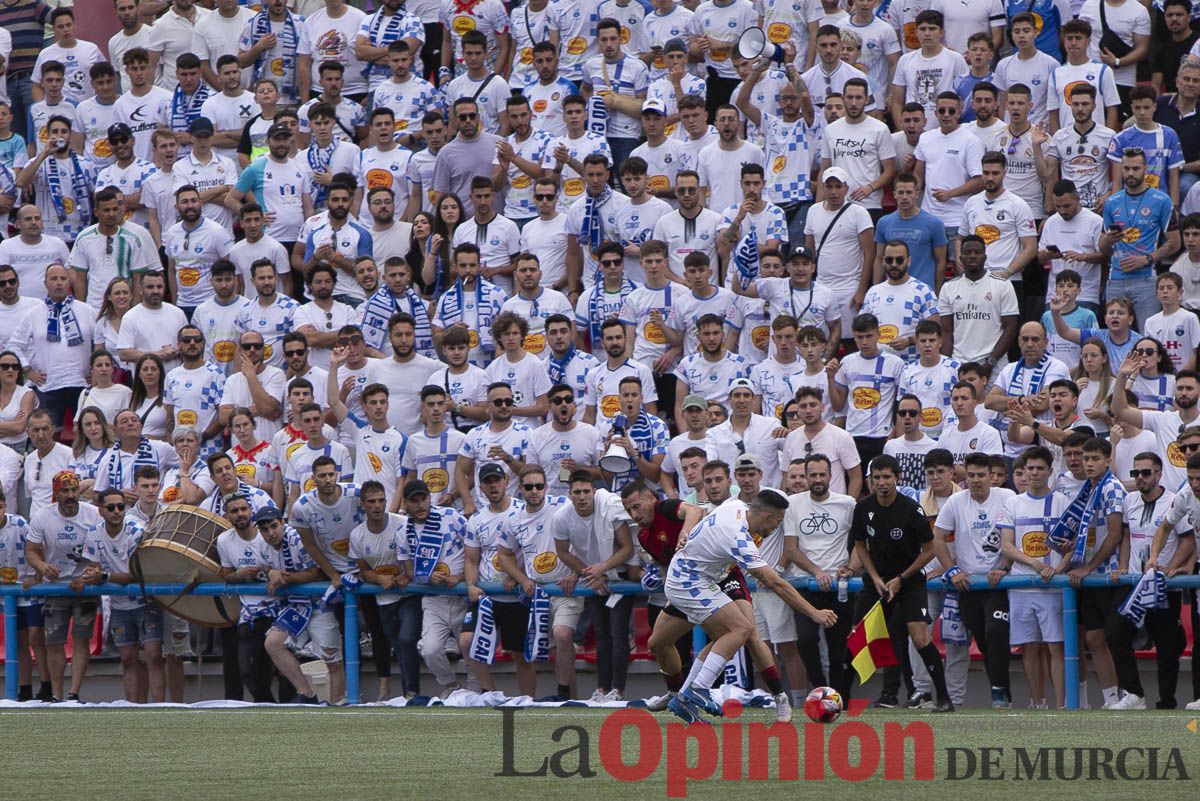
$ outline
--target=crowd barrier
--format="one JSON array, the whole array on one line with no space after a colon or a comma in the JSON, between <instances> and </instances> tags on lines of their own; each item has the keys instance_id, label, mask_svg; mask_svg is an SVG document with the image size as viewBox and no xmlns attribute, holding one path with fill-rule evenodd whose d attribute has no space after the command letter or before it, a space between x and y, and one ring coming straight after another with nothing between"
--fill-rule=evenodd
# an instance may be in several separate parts
<instances>
[{"instance_id":1,"label":"crowd barrier","mask_svg":"<svg viewBox=\"0 0 1200 801\"><path fill-rule=\"evenodd\" d=\"M17 602L19 597L135 595L176 596L185 591L203 596L246 595L270 595L265 584L200 584L189 589L183 584L114 585L109 584L89 586L76 593L65 584L48 583L25 589L19 585L0 585L4 611L6 698L16 701L18 694L18 674ZM1065 576L1055 576L1048 583L1035 576L1007 576L993 587L984 576L971 576L971 589L1060 589L1063 595L1064 651L1066 676L1077 674L1079 661L1079 643L1077 627L1077 591ZM377 585L364 584L355 589L343 589L345 606L344 643L347 704L360 704L358 595L384 592ZM1139 577L1125 575L1116 584L1104 576L1090 576L1082 580L1082 587L1132 587ZM409 584L405 592L435 595L467 595L464 584L452 588ZM320 597L329 589L327 581L287 586L286 594ZM1176 576L1167 580L1168 590L1200 588L1200 575ZM638 582L615 582L609 585L611 593L625 595L648 595ZM1079 686L1077 681L1067 681L1065 697L1068 710L1079 708ZM491 596L512 596L499 584L483 583L480 587ZM799 589L820 590L815 579L797 578L789 581ZM565 595L560 586L553 584L542 587L548 595ZM939 580L931 580L928 587L934 591L943 591L950 586ZM572 596L592 596L594 592L586 587L575 587ZM849 592L862 589L862 579L849 579ZM703 631L696 627L697 649L704 643Z\"/></svg>"}]
</instances>

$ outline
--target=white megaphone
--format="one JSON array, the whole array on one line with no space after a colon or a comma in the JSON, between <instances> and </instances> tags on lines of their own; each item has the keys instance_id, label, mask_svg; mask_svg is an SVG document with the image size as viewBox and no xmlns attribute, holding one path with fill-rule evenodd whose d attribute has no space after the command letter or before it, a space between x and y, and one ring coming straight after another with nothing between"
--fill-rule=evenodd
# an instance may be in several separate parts
<instances>
[{"instance_id":1,"label":"white megaphone","mask_svg":"<svg viewBox=\"0 0 1200 801\"><path fill-rule=\"evenodd\" d=\"M736 48L739 55L749 60L754 60L761 57L765 57L777 63L782 63L785 57L782 47L769 41L763 29L759 27L750 27L738 39Z\"/></svg>"},{"instance_id":2,"label":"white megaphone","mask_svg":"<svg viewBox=\"0 0 1200 801\"><path fill-rule=\"evenodd\" d=\"M623 447L614 443L608 449L599 461L600 466L604 471L615 475L627 473L631 471L634 464Z\"/></svg>"}]
</instances>

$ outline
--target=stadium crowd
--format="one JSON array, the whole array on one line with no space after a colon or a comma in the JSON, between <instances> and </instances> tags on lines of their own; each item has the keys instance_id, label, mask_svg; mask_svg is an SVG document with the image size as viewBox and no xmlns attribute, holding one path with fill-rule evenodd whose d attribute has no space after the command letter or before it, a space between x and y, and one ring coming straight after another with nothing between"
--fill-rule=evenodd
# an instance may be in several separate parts
<instances>
[{"instance_id":1,"label":"stadium crowd","mask_svg":"<svg viewBox=\"0 0 1200 801\"><path fill-rule=\"evenodd\" d=\"M18 0L0 5L0 212L8 216L0 259L0 581L132 584L130 554L166 504L189 503L227 521L216 545L227 582L268 581L277 596L242 596L238 625L221 633L227 698L314 702L298 651L327 662L333 699L344 692L338 588L348 576L390 591L361 599L382 697L419 695L422 660L441 693L496 687L490 666L501 649L512 656L521 693L537 696L537 666L552 654L556 697L576 698L576 642L594 632L597 702L625 698L634 605L648 604L650 647L668 687L650 706L696 717L728 663L756 667L783 721L807 685L851 690L846 642L851 626L881 599L901 665L886 670L878 704L949 711L964 701L971 640L983 655L994 708L1011 705L1010 656L1019 647L1033 707L1063 706L1065 685L1094 671L1107 709L1146 709L1134 648L1148 637L1156 649L1159 708L1174 708L1184 636L1181 592L1156 588L1154 579L1192 572L1200 510L1200 213L1200 8L1187 0L986 0L702 0L387 0L366 11L342 1L114 0L121 29L106 42L90 42L68 1ZM80 699L98 602L64 596L21 602L21 698ZM112 598L107 618L129 700L181 700L194 631L142 597ZM1138 575L1138 589L1081 589L1080 628L1088 655L1078 676L1064 674L1061 594L1054 590L969 590L968 578ZM754 26L765 32L764 56L746 59L737 41ZM326 599L287 596L287 584L330 580ZM715 645L693 656L689 629L709 620ZM467 587L465 596L405 593L409 583ZM618 578L642 581L649 598L607 593ZM778 577L814 576L822 589L797 593ZM546 597L547 583L599 593ZM841 580L862 575L866 589L849 597ZM500 582L515 595L487 598L485 582ZM927 591L932 577L948 579L950 593ZM939 617L944 659L930 636ZM69 685L65 645L74 622Z\"/></svg>"}]
</instances>

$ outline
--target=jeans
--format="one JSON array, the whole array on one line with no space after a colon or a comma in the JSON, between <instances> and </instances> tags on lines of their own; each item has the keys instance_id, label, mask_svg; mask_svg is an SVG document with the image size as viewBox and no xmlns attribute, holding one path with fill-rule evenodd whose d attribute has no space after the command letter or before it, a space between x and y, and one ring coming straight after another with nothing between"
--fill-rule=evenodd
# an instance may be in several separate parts
<instances>
[{"instance_id":1,"label":"jeans","mask_svg":"<svg viewBox=\"0 0 1200 801\"><path fill-rule=\"evenodd\" d=\"M623 692L625 688L631 652L629 639L631 616L636 596L626 595L612 608L606 605L607 597L595 596L587 598L587 603L595 630L597 685L599 689L615 689Z\"/></svg>"},{"instance_id":2,"label":"jeans","mask_svg":"<svg viewBox=\"0 0 1200 801\"><path fill-rule=\"evenodd\" d=\"M23 135L27 134L28 114L34 102L32 96L31 70L7 75L7 90L10 101L13 118L12 126L14 131Z\"/></svg>"},{"instance_id":3,"label":"jeans","mask_svg":"<svg viewBox=\"0 0 1200 801\"><path fill-rule=\"evenodd\" d=\"M1145 276L1129 278L1120 277L1115 280L1111 274L1106 289L1106 301L1115 298L1128 298L1132 304L1136 318L1134 330L1140 328L1148 318L1161 311L1161 306L1156 297L1155 281L1152 276Z\"/></svg>"},{"instance_id":4,"label":"jeans","mask_svg":"<svg viewBox=\"0 0 1200 801\"><path fill-rule=\"evenodd\" d=\"M45 410L51 415L52 421L56 430L61 429L65 421L65 416L68 410L75 414L79 398L84 387L67 387L49 391L35 390L39 403L39 407Z\"/></svg>"},{"instance_id":5,"label":"jeans","mask_svg":"<svg viewBox=\"0 0 1200 801\"><path fill-rule=\"evenodd\" d=\"M420 671L420 658L417 645L420 637L422 622L421 595L404 596L400 601L379 607L379 617L384 634L400 665L402 692L419 693ZM376 648L377 653L382 646L381 642Z\"/></svg>"},{"instance_id":6,"label":"jeans","mask_svg":"<svg viewBox=\"0 0 1200 801\"><path fill-rule=\"evenodd\" d=\"M609 142L612 153L613 161L610 181L614 188L621 189L620 174L620 167L624 160L630 156L634 150L641 144L641 140L634 138L623 138L609 137Z\"/></svg>"},{"instance_id":7,"label":"jeans","mask_svg":"<svg viewBox=\"0 0 1200 801\"><path fill-rule=\"evenodd\" d=\"M788 235L787 249L783 255L787 259L788 251L804 244L805 240L804 230L809 209L812 205L812 201L803 201L788 206L785 210Z\"/></svg>"},{"instance_id":8,"label":"jeans","mask_svg":"<svg viewBox=\"0 0 1200 801\"><path fill-rule=\"evenodd\" d=\"M1181 622L1182 594L1177 591L1167 593L1168 608L1146 610L1145 627L1155 645L1159 699L1158 708L1176 709L1176 691L1180 666L1179 659L1186 645L1186 635ZM1133 642L1138 630L1124 616L1117 614L1109 618L1106 636L1117 673L1119 687L1126 692L1145 697L1145 691L1141 682Z\"/></svg>"},{"instance_id":9,"label":"jeans","mask_svg":"<svg viewBox=\"0 0 1200 801\"><path fill-rule=\"evenodd\" d=\"M360 599L360 608L368 631L372 639L372 657L378 677L390 677L391 658L389 641L382 626L380 612L381 608L378 604L375 596L364 595Z\"/></svg>"}]
</instances>

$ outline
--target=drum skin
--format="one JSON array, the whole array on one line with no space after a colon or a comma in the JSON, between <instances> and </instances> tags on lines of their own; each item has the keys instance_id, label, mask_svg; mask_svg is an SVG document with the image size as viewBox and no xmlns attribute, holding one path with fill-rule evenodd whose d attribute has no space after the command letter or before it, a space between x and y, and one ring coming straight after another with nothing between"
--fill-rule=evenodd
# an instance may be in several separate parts
<instances>
[{"instance_id":1,"label":"drum skin","mask_svg":"<svg viewBox=\"0 0 1200 801\"><path fill-rule=\"evenodd\" d=\"M131 562L135 578L145 584L175 584L222 583L216 542L219 535L231 527L227 520L191 505L173 504L159 511L148 525ZM241 609L237 596L196 596L185 594L178 596L149 596L156 602L174 614L196 624L218 628L235 626Z\"/></svg>"}]
</instances>

